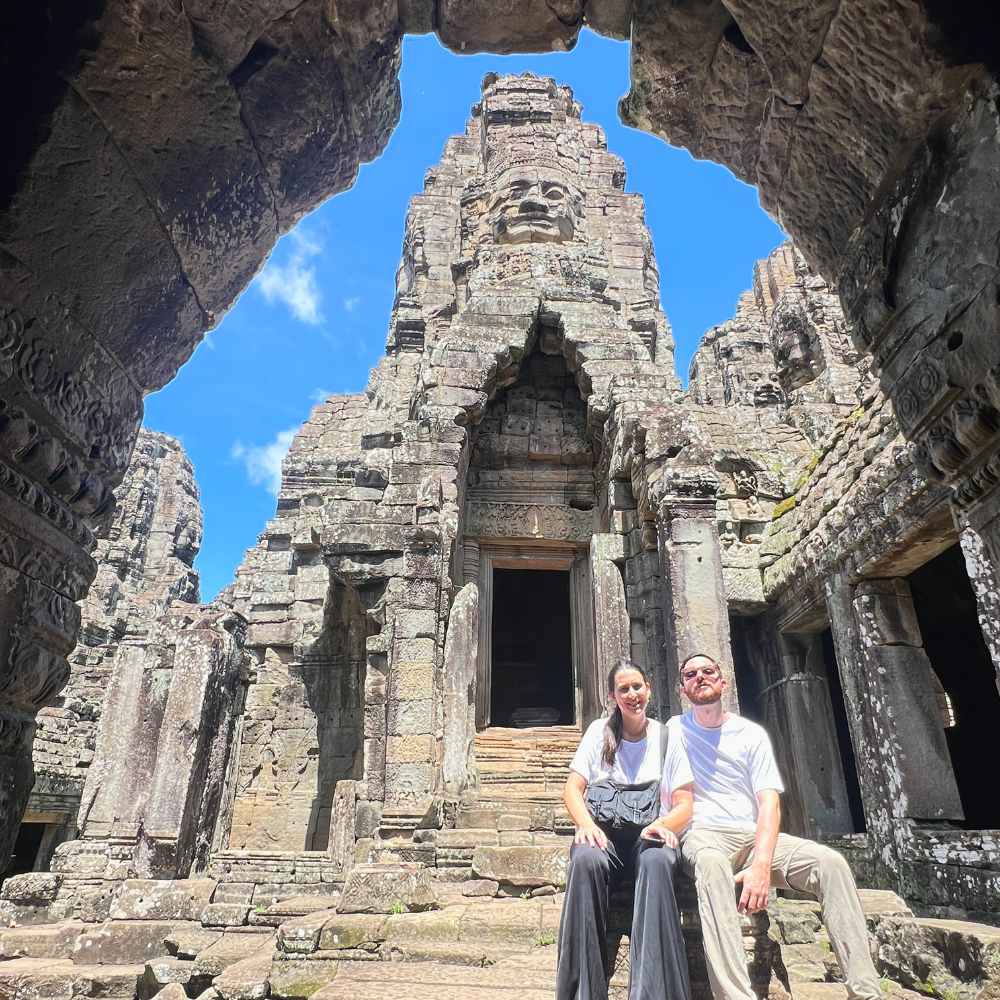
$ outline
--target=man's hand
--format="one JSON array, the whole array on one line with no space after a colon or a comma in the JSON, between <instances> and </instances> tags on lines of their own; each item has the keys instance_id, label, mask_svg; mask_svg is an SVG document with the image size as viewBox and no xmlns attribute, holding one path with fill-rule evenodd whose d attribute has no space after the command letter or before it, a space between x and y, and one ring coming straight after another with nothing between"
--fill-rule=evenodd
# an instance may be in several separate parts
<instances>
[{"instance_id":1,"label":"man's hand","mask_svg":"<svg viewBox=\"0 0 1000 1000\"><path fill-rule=\"evenodd\" d=\"M601 849L607 849L608 838L602 829L595 823L591 821L590 823L581 825L576 828L574 840L574 844L584 844Z\"/></svg>"},{"instance_id":2,"label":"man's hand","mask_svg":"<svg viewBox=\"0 0 1000 1000\"><path fill-rule=\"evenodd\" d=\"M735 876L736 885L742 885L742 891L738 907L740 913L752 914L766 909L771 878L770 867L755 862Z\"/></svg>"},{"instance_id":3,"label":"man's hand","mask_svg":"<svg viewBox=\"0 0 1000 1000\"><path fill-rule=\"evenodd\" d=\"M655 822L645 827L641 832L640 836L648 840L661 842L667 846L675 849L679 847L679 842L675 833L667 827L657 822Z\"/></svg>"}]
</instances>

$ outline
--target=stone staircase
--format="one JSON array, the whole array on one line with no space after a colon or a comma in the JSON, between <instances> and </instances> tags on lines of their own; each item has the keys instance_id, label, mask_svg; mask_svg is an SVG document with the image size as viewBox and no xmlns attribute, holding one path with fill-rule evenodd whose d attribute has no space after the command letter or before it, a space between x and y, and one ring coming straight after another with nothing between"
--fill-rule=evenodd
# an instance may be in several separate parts
<instances>
[{"instance_id":1,"label":"stone staircase","mask_svg":"<svg viewBox=\"0 0 1000 1000\"><path fill-rule=\"evenodd\" d=\"M483 802L522 803L554 806L560 803L570 761L581 739L581 730L573 725L519 729L493 727L479 732L475 736L474 750L479 779L479 799Z\"/></svg>"},{"instance_id":2,"label":"stone staircase","mask_svg":"<svg viewBox=\"0 0 1000 1000\"><path fill-rule=\"evenodd\" d=\"M380 864L418 863L427 867L435 879L446 884L476 879L497 881L500 895L518 895L558 884L564 873L573 827L561 800L570 761L580 740L580 729L570 726L524 728L491 728L478 733L474 744L479 780L478 797L460 805L448 820L434 812L433 804L408 810L388 809L383 812L369 860Z\"/></svg>"}]
</instances>

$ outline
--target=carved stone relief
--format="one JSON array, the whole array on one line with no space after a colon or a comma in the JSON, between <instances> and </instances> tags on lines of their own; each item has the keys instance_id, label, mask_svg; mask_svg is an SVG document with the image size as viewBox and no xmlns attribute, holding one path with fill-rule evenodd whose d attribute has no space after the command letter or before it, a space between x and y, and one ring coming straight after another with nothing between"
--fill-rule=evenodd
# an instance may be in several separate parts
<instances>
[{"instance_id":1,"label":"carved stone relief","mask_svg":"<svg viewBox=\"0 0 1000 1000\"><path fill-rule=\"evenodd\" d=\"M480 538L511 538L540 539L558 541L588 542L594 530L594 516L592 511L580 511L567 506L550 505L471 502L467 508L466 533Z\"/></svg>"}]
</instances>

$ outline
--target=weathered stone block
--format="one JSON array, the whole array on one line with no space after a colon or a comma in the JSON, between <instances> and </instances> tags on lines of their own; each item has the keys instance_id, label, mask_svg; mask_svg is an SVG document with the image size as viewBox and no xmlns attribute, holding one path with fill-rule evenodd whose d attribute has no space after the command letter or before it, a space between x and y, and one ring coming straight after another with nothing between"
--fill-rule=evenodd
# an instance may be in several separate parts
<instances>
[{"instance_id":1,"label":"weathered stone block","mask_svg":"<svg viewBox=\"0 0 1000 1000\"><path fill-rule=\"evenodd\" d=\"M218 941L199 952L195 961L196 968L200 974L215 976L245 960L258 957L262 960L266 956L269 963L273 952L273 933L226 932Z\"/></svg>"},{"instance_id":2,"label":"weathered stone block","mask_svg":"<svg viewBox=\"0 0 1000 1000\"><path fill-rule=\"evenodd\" d=\"M392 736L388 737L386 752L387 760L395 764L410 763L431 763L434 758L434 738L429 735L409 735L407 736Z\"/></svg>"},{"instance_id":3,"label":"weathered stone block","mask_svg":"<svg viewBox=\"0 0 1000 1000\"><path fill-rule=\"evenodd\" d=\"M80 965L117 965L142 964L153 958L168 956L168 949L165 942L174 929L174 923L148 920L110 920L91 930L84 932L75 940L71 956L73 963Z\"/></svg>"},{"instance_id":4,"label":"weathered stone block","mask_svg":"<svg viewBox=\"0 0 1000 1000\"><path fill-rule=\"evenodd\" d=\"M812 944L821 925L819 904L807 901L779 899L769 907L768 912L772 927L776 929L782 942L789 945Z\"/></svg>"},{"instance_id":5,"label":"weathered stone block","mask_svg":"<svg viewBox=\"0 0 1000 1000\"><path fill-rule=\"evenodd\" d=\"M472 866L476 877L488 879L516 886L531 887L547 884L565 886L569 850L563 847L521 846L517 847L477 847L473 853Z\"/></svg>"},{"instance_id":6,"label":"weathered stone block","mask_svg":"<svg viewBox=\"0 0 1000 1000\"><path fill-rule=\"evenodd\" d=\"M54 873L33 872L7 878L0 887L0 900L8 901L16 904L35 906L46 905L54 901L62 881L62 876Z\"/></svg>"},{"instance_id":7,"label":"weathered stone block","mask_svg":"<svg viewBox=\"0 0 1000 1000\"><path fill-rule=\"evenodd\" d=\"M339 958L315 955L308 958L290 958L272 963L268 977L272 994L277 996L291 998L304 998L309 997L323 986L332 982L336 976L340 965Z\"/></svg>"},{"instance_id":8,"label":"weathered stone block","mask_svg":"<svg viewBox=\"0 0 1000 1000\"><path fill-rule=\"evenodd\" d=\"M217 884L214 880L207 879L187 880L130 880L125 883L122 891L111 907L110 916L112 920L185 920L198 921L211 900Z\"/></svg>"},{"instance_id":9,"label":"weathered stone block","mask_svg":"<svg viewBox=\"0 0 1000 1000\"><path fill-rule=\"evenodd\" d=\"M263 1000L271 994L271 979L272 955L270 946L264 946L249 956L229 964L213 981L213 988L219 1000Z\"/></svg>"},{"instance_id":10,"label":"weathered stone block","mask_svg":"<svg viewBox=\"0 0 1000 1000\"><path fill-rule=\"evenodd\" d=\"M250 904L254 887L253 883L245 882L219 882L212 898L212 903L227 904L245 903Z\"/></svg>"},{"instance_id":11,"label":"weathered stone block","mask_svg":"<svg viewBox=\"0 0 1000 1000\"><path fill-rule=\"evenodd\" d=\"M302 636L302 626L299 622L292 620L282 622L264 623L255 623L250 625L247 634L247 647L261 647L272 646L279 647L292 646Z\"/></svg>"},{"instance_id":12,"label":"weathered stone block","mask_svg":"<svg viewBox=\"0 0 1000 1000\"><path fill-rule=\"evenodd\" d=\"M429 875L423 867L403 865L366 865L355 867L349 875L337 907L338 913L391 913L396 908L401 907L407 911L418 911L437 908L438 902Z\"/></svg>"},{"instance_id":13,"label":"weathered stone block","mask_svg":"<svg viewBox=\"0 0 1000 1000\"><path fill-rule=\"evenodd\" d=\"M433 691L434 666L432 661L417 662L399 661L393 664L389 680L389 694L391 699L407 700L414 699L421 700L429 698Z\"/></svg>"},{"instance_id":14,"label":"weathered stone block","mask_svg":"<svg viewBox=\"0 0 1000 1000\"><path fill-rule=\"evenodd\" d=\"M247 903L229 903L219 902L207 905L201 913L201 924L206 927L232 927L246 925L250 907Z\"/></svg>"},{"instance_id":15,"label":"weathered stone block","mask_svg":"<svg viewBox=\"0 0 1000 1000\"><path fill-rule=\"evenodd\" d=\"M209 929L191 924L178 924L166 935L165 942L168 952L181 959L193 959L201 952L222 939L224 933L218 929Z\"/></svg>"},{"instance_id":16,"label":"weathered stone block","mask_svg":"<svg viewBox=\"0 0 1000 1000\"><path fill-rule=\"evenodd\" d=\"M432 699L425 698L402 701L393 701L389 703L387 710L386 728L389 736L406 736L432 733L434 728L434 704Z\"/></svg>"},{"instance_id":17,"label":"weathered stone block","mask_svg":"<svg viewBox=\"0 0 1000 1000\"><path fill-rule=\"evenodd\" d=\"M461 891L463 896L472 897L491 897L496 895L500 884L496 881L488 879L471 879L461 883Z\"/></svg>"},{"instance_id":18,"label":"weathered stone block","mask_svg":"<svg viewBox=\"0 0 1000 1000\"><path fill-rule=\"evenodd\" d=\"M152 991L171 984L187 984L195 973L193 961L179 959L170 955L150 960L146 963L144 975L144 985Z\"/></svg>"},{"instance_id":19,"label":"weathered stone block","mask_svg":"<svg viewBox=\"0 0 1000 1000\"><path fill-rule=\"evenodd\" d=\"M355 949L373 947L385 940L385 926L386 920L384 916L362 914L338 914L328 917L321 930L319 938L319 949L326 950Z\"/></svg>"},{"instance_id":20,"label":"weathered stone block","mask_svg":"<svg viewBox=\"0 0 1000 1000\"><path fill-rule=\"evenodd\" d=\"M84 923L76 921L67 921L52 925L18 927L0 932L0 960L22 957L37 958L63 958L70 953L75 939L87 928Z\"/></svg>"},{"instance_id":21,"label":"weathered stone block","mask_svg":"<svg viewBox=\"0 0 1000 1000\"><path fill-rule=\"evenodd\" d=\"M276 946L279 951L290 954L309 954L317 950L319 946L320 932L331 915L324 910L287 920L279 926L276 939Z\"/></svg>"},{"instance_id":22,"label":"weathered stone block","mask_svg":"<svg viewBox=\"0 0 1000 1000\"><path fill-rule=\"evenodd\" d=\"M413 801L423 801L431 793L435 778L435 765L428 763L411 763L407 762L395 765L386 771L386 798L402 802Z\"/></svg>"}]
</instances>

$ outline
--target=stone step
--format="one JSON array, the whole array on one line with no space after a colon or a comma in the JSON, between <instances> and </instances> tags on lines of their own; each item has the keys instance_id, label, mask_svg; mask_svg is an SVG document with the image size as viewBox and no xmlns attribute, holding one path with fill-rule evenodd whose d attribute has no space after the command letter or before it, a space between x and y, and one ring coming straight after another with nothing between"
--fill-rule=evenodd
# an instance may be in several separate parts
<instances>
[{"instance_id":1,"label":"stone step","mask_svg":"<svg viewBox=\"0 0 1000 1000\"><path fill-rule=\"evenodd\" d=\"M519 729L491 727L476 734L474 749L479 782L479 799L495 797L541 801L553 806L560 802L569 764L581 738L581 731L573 725Z\"/></svg>"},{"instance_id":2,"label":"stone step","mask_svg":"<svg viewBox=\"0 0 1000 1000\"><path fill-rule=\"evenodd\" d=\"M455 825L456 829L483 828L496 830L507 829L526 829L565 833L573 831L573 825L562 803L560 790L560 797L551 799L537 798L504 798L495 796L481 797L473 803L460 807L456 814Z\"/></svg>"},{"instance_id":3,"label":"stone step","mask_svg":"<svg viewBox=\"0 0 1000 1000\"><path fill-rule=\"evenodd\" d=\"M480 968L433 962L380 964L370 963L343 963L336 978L313 995L314 1000L355 1000L363 996L367 1000L397 1000L401 995L410 1000L439 1000L445 992L456 1000L551 1000L554 996L555 948L538 948L532 955L507 958L490 967Z\"/></svg>"},{"instance_id":4,"label":"stone step","mask_svg":"<svg viewBox=\"0 0 1000 1000\"><path fill-rule=\"evenodd\" d=\"M145 970L144 965L90 965L78 964L68 959L23 958L0 962L0 997L16 999L41 998L48 1000L76 1000L84 998L100 997L104 1000L134 1000Z\"/></svg>"},{"instance_id":5,"label":"stone step","mask_svg":"<svg viewBox=\"0 0 1000 1000\"><path fill-rule=\"evenodd\" d=\"M70 956L77 965L120 965L143 964L150 959L169 956L169 950L166 941L178 926L179 921L135 920L109 920L97 925L91 924L74 939Z\"/></svg>"},{"instance_id":6,"label":"stone step","mask_svg":"<svg viewBox=\"0 0 1000 1000\"><path fill-rule=\"evenodd\" d=\"M65 958L71 953L74 943L83 931L94 927L80 921L68 921L52 925L29 925L0 931L0 959L29 958Z\"/></svg>"},{"instance_id":7,"label":"stone step","mask_svg":"<svg viewBox=\"0 0 1000 1000\"><path fill-rule=\"evenodd\" d=\"M222 1000L244 1000L251 997L263 997L269 995L273 949L265 948L229 965L222 973L215 977L212 984Z\"/></svg>"},{"instance_id":8,"label":"stone step","mask_svg":"<svg viewBox=\"0 0 1000 1000\"><path fill-rule=\"evenodd\" d=\"M263 951L269 952L273 948L274 934L227 932L216 941L198 952L194 960L197 973L217 976L232 966Z\"/></svg>"}]
</instances>

